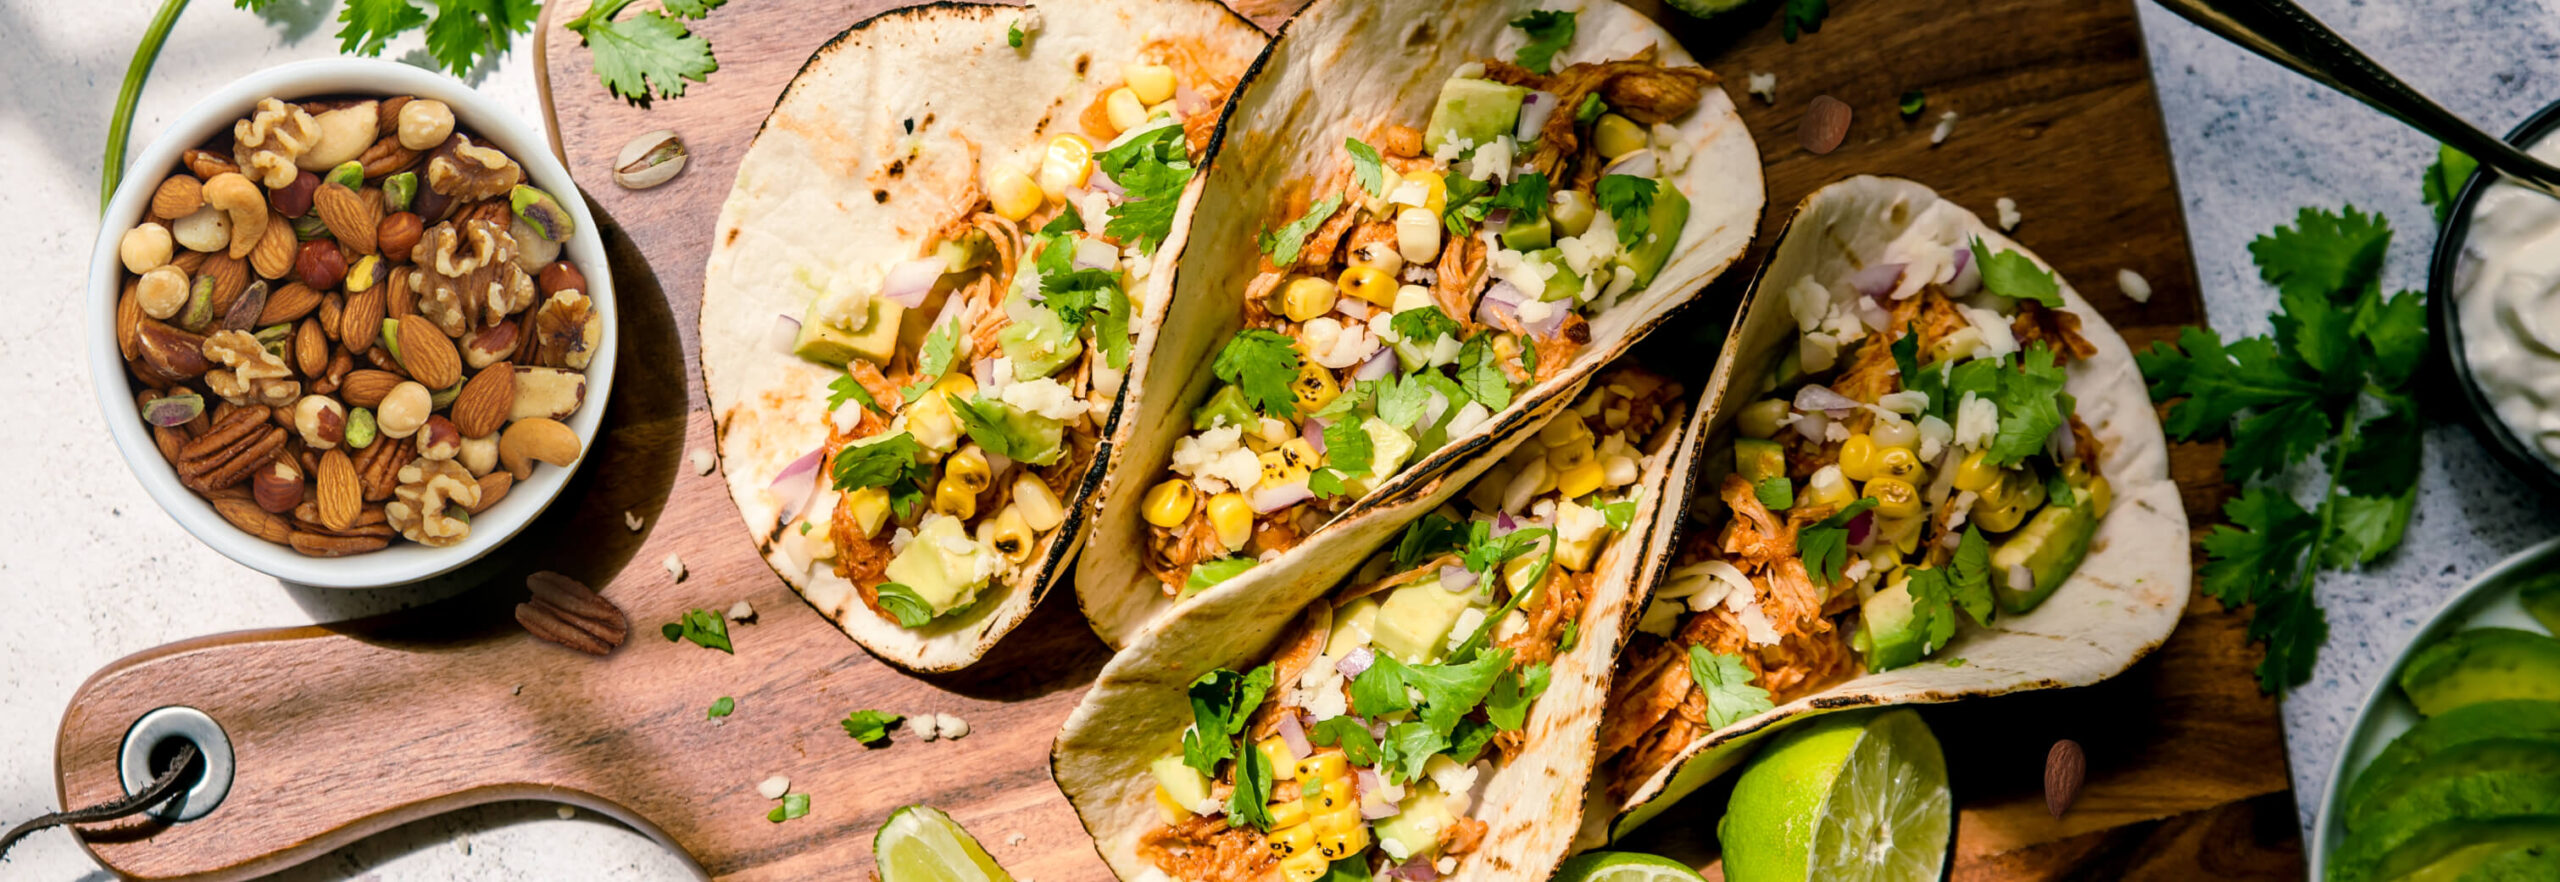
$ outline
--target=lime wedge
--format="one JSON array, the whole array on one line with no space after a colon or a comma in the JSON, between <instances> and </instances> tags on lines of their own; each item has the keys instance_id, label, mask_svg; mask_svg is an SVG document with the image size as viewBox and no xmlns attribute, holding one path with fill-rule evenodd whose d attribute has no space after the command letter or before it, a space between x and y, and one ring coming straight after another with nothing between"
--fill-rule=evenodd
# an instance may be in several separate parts
<instances>
[{"instance_id":1,"label":"lime wedge","mask_svg":"<svg viewBox=\"0 0 2560 882\"><path fill-rule=\"evenodd\" d=\"M911 805L896 810L876 834L874 839L875 861L882 882L1011 882L1011 878L968 832L946 814L929 806Z\"/></svg>"},{"instance_id":2,"label":"lime wedge","mask_svg":"<svg viewBox=\"0 0 2560 882\"><path fill-rule=\"evenodd\" d=\"M1719 830L1727 879L1736 882L1820 880L1827 882L1927 882L1941 878L1954 824L1941 746L1917 713L1906 708L1874 713L1842 713L1819 718L1782 735L1751 762L1737 782Z\"/></svg>"},{"instance_id":3,"label":"lime wedge","mask_svg":"<svg viewBox=\"0 0 2560 882\"><path fill-rule=\"evenodd\" d=\"M1702 882L1702 876L1686 865L1660 856L1626 852L1591 852L1572 858L1561 865L1551 882Z\"/></svg>"}]
</instances>

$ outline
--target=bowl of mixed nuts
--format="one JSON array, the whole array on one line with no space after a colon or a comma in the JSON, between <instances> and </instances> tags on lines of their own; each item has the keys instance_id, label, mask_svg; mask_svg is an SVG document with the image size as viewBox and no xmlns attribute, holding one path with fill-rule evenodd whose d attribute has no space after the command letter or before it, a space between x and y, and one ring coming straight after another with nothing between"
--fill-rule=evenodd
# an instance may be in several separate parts
<instances>
[{"instance_id":1,"label":"bowl of mixed nuts","mask_svg":"<svg viewBox=\"0 0 2560 882\"><path fill-rule=\"evenodd\" d=\"M137 157L105 212L90 279L91 370L115 442L146 488L187 530L228 557L286 581L336 587L390 586L438 575L476 559L523 528L558 494L597 435L615 364L615 306L603 245L583 199L539 132L455 79L393 62L341 58L282 66L244 78L196 104Z\"/></svg>"}]
</instances>

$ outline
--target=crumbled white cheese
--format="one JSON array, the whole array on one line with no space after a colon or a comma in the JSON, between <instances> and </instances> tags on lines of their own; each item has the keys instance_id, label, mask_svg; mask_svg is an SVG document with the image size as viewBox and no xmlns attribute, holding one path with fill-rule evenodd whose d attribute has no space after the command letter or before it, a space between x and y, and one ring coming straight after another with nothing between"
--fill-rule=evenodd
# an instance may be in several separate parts
<instances>
[{"instance_id":1,"label":"crumbled white cheese","mask_svg":"<svg viewBox=\"0 0 2560 882\"><path fill-rule=\"evenodd\" d=\"M1005 839L1006 846L1019 846L1028 840L1027 835L1019 832L1015 832L1008 835Z\"/></svg>"},{"instance_id":2,"label":"crumbled white cheese","mask_svg":"<svg viewBox=\"0 0 2560 882\"><path fill-rule=\"evenodd\" d=\"M758 792L766 799L779 799L788 793L790 781L787 777L780 775L775 775L759 783Z\"/></svg>"},{"instance_id":3,"label":"crumbled white cheese","mask_svg":"<svg viewBox=\"0 0 2560 882\"><path fill-rule=\"evenodd\" d=\"M1953 440L1961 446L1978 450L1987 446L1998 430L1998 411L1995 404L1968 392L1962 397L1957 406Z\"/></svg>"},{"instance_id":4,"label":"crumbled white cheese","mask_svg":"<svg viewBox=\"0 0 2560 882\"><path fill-rule=\"evenodd\" d=\"M1777 85L1777 76L1771 72L1750 72L1747 76L1747 92L1767 104L1774 104Z\"/></svg>"},{"instance_id":5,"label":"crumbled white cheese","mask_svg":"<svg viewBox=\"0 0 2560 882\"><path fill-rule=\"evenodd\" d=\"M1833 421L1826 424L1825 429L1825 441L1833 443L1845 442L1852 434L1842 422Z\"/></svg>"},{"instance_id":6,"label":"crumbled white cheese","mask_svg":"<svg viewBox=\"0 0 2560 882\"><path fill-rule=\"evenodd\" d=\"M1998 198L1995 202L1995 210L2000 228L2005 231L2014 231L2022 219L2016 203L2013 199L2004 196Z\"/></svg>"},{"instance_id":7,"label":"crumbled white cheese","mask_svg":"<svg viewBox=\"0 0 2560 882\"><path fill-rule=\"evenodd\" d=\"M1524 301L1516 308L1515 313L1520 322L1525 326L1534 326L1552 317L1557 308L1542 300L1532 299Z\"/></svg>"},{"instance_id":8,"label":"crumbled white cheese","mask_svg":"<svg viewBox=\"0 0 2560 882\"><path fill-rule=\"evenodd\" d=\"M1172 454L1171 469L1189 478L1205 493L1214 494L1224 492L1231 488L1250 487L1260 479L1260 464L1257 456L1241 444L1242 427L1219 425L1196 435L1179 439Z\"/></svg>"},{"instance_id":9,"label":"crumbled white cheese","mask_svg":"<svg viewBox=\"0 0 2560 882\"><path fill-rule=\"evenodd\" d=\"M1803 372L1816 373L1830 369L1836 363L1839 341L1827 332L1804 333L1799 339L1799 359Z\"/></svg>"},{"instance_id":10,"label":"crumbled white cheese","mask_svg":"<svg viewBox=\"0 0 2560 882\"><path fill-rule=\"evenodd\" d=\"M1688 139L1682 136L1679 130L1668 123L1656 123L1651 130L1651 144L1656 155L1659 172L1667 178L1679 175L1684 170L1692 155L1693 149Z\"/></svg>"},{"instance_id":11,"label":"crumbled white cheese","mask_svg":"<svg viewBox=\"0 0 2560 882\"><path fill-rule=\"evenodd\" d=\"M1476 145L1471 139L1451 138L1444 141L1442 145L1432 153L1432 157L1436 164L1443 167L1453 167L1456 162L1474 149Z\"/></svg>"},{"instance_id":12,"label":"crumbled white cheese","mask_svg":"<svg viewBox=\"0 0 2560 882\"><path fill-rule=\"evenodd\" d=\"M1925 461L1935 461L1954 435L1953 427L1935 415L1923 416L1918 422L1920 438L1919 458Z\"/></svg>"},{"instance_id":13,"label":"crumbled white cheese","mask_svg":"<svg viewBox=\"0 0 2560 882\"><path fill-rule=\"evenodd\" d=\"M1456 857L1443 855L1434 862L1434 868L1440 875L1445 876L1453 874L1459 863Z\"/></svg>"},{"instance_id":14,"label":"crumbled white cheese","mask_svg":"<svg viewBox=\"0 0 2560 882\"><path fill-rule=\"evenodd\" d=\"M1958 115L1955 110L1946 110L1940 117L1930 136L1930 142L1933 146L1943 143L1951 133Z\"/></svg>"},{"instance_id":15,"label":"crumbled white cheese","mask_svg":"<svg viewBox=\"0 0 2560 882\"><path fill-rule=\"evenodd\" d=\"M945 713L936 713L935 717L937 728L941 737L946 740L956 740L967 736L971 731L968 723L957 716Z\"/></svg>"},{"instance_id":16,"label":"crumbled white cheese","mask_svg":"<svg viewBox=\"0 0 2560 882\"><path fill-rule=\"evenodd\" d=\"M1444 794L1454 799L1464 799L1470 796L1481 774L1481 770L1476 765L1462 765L1445 755L1434 755L1425 763L1424 774L1437 785ZM1464 807L1452 805L1453 814L1464 815Z\"/></svg>"},{"instance_id":17,"label":"crumbled white cheese","mask_svg":"<svg viewBox=\"0 0 2560 882\"><path fill-rule=\"evenodd\" d=\"M1969 306L1959 305L1959 309L1974 330L1980 334L1981 343L1976 352L1976 357L1995 358L2018 352L2021 348L2012 329L2008 319L1995 310Z\"/></svg>"},{"instance_id":18,"label":"crumbled white cheese","mask_svg":"<svg viewBox=\"0 0 2560 882\"><path fill-rule=\"evenodd\" d=\"M1468 161L1465 177L1475 181L1498 181L1508 177L1513 149L1513 142L1509 136L1497 136L1490 142L1479 148Z\"/></svg>"},{"instance_id":19,"label":"crumbled white cheese","mask_svg":"<svg viewBox=\"0 0 2560 882\"><path fill-rule=\"evenodd\" d=\"M626 509L624 513L624 518L627 529L632 532L637 532L641 530L645 522L641 517Z\"/></svg>"},{"instance_id":20,"label":"crumbled white cheese","mask_svg":"<svg viewBox=\"0 0 2560 882\"><path fill-rule=\"evenodd\" d=\"M1774 645L1781 641L1772 621L1757 604L1742 607L1736 614L1737 623L1743 626L1748 641L1756 645Z\"/></svg>"},{"instance_id":21,"label":"crumbled white cheese","mask_svg":"<svg viewBox=\"0 0 2560 882\"><path fill-rule=\"evenodd\" d=\"M746 622L756 618L756 612L749 602L743 599L736 602L724 613L728 619L738 622Z\"/></svg>"},{"instance_id":22,"label":"crumbled white cheese","mask_svg":"<svg viewBox=\"0 0 2560 882\"><path fill-rule=\"evenodd\" d=\"M865 405L849 398L828 414L828 419L837 432L849 434L855 432L865 412Z\"/></svg>"},{"instance_id":23,"label":"crumbled white cheese","mask_svg":"<svg viewBox=\"0 0 2560 882\"><path fill-rule=\"evenodd\" d=\"M1831 292L1809 276L1798 277L1794 285L1787 290L1787 302L1790 313L1795 319L1800 333L1812 332L1821 327L1831 311Z\"/></svg>"},{"instance_id":24,"label":"crumbled white cheese","mask_svg":"<svg viewBox=\"0 0 2560 882\"><path fill-rule=\"evenodd\" d=\"M2152 287L2144 277L2129 268L2120 268L2117 275L2117 282L2121 291L2129 298L2138 303L2147 303L2153 292Z\"/></svg>"},{"instance_id":25,"label":"crumbled white cheese","mask_svg":"<svg viewBox=\"0 0 2560 882\"><path fill-rule=\"evenodd\" d=\"M705 448L693 448L689 454L690 461L697 475L708 475L716 465L716 459L712 452Z\"/></svg>"},{"instance_id":26,"label":"crumbled white cheese","mask_svg":"<svg viewBox=\"0 0 2560 882\"><path fill-rule=\"evenodd\" d=\"M1462 64L1453 71L1451 79L1476 79L1483 78L1486 72L1486 65L1479 61L1471 61Z\"/></svg>"},{"instance_id":27,"label":"crumbled white cheese","mask_svg":"<svg viewBox=\"0 0 2560 882\"><path fill-rule=\"evenodd\" d=\"M1018 410L1057 420L1070 420L1082 414L1086 408L1085 404L1076 398L1070 389L1052 378L1042 378L1014 383L1004 387L1000 397L1004 403Z\"/></svg>"},{"instance_id":28,"label":"crumbled white cheese","mask_svg":"<svg viewBox=\"0 0 2560 882\"><path fill-rule=\"evenodd\" d=\"M662 565L670 574L673 581L681 582L686 574L686 569L678 554L670 553L662 561Z\"/></svg>"},{"instance_id":29,"label":"crumbled white cheese","mask_svg":"<svg viewBox=\"0 0 2560 882\"><path fill-rule=\"evenodd\" d=\"M869 306L873 293L881 286L882 272L877 266L865 265L830 275L824 289L813 301L810 317L826 325L851 333L861 333L867 328L871 314Z\"/></svg>"},{"instance_id":30,"label":"crumbled white cheese","mask_svg":"<svg viewBox=\"0 0 2560 882\"><path fill-rule=\"evenodd\" d=\"M1453 651L1469 639L1483 623L1486 617L1485 610L1471 606L1461 611L1445 641L1444 651Z\"/></svg>"},{"instance_id":31,"label":"crumbled white cheese","mask_svg":"<svg viewBox=\"0 0 2560 882\"><path fill-rule=\"evenodd\" d=\"M940 736L939 725L935 714L929 712L906 714L902 722L903 727L922 741L929 742L937 740Z\"/></svg>"}]
</instances>

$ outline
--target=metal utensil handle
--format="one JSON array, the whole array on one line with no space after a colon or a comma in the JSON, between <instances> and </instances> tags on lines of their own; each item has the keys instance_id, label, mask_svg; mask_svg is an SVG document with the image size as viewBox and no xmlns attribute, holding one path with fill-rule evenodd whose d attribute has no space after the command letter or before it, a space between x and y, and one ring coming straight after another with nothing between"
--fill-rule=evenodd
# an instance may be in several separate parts
<instances>
[{"instance_id":1,"label":"metal utensil handle","mask_svg":"<svg viewBox=\"0 0 2560 882\"><path fill-rule=\"evenodd\" d=\"M2469 124L2396 78L2289 0L2157 0L2160 4L2201 27L2381 111L2464 152L2517 181L2560 196L2560 170Z\"/></svg>"}]
</instances>

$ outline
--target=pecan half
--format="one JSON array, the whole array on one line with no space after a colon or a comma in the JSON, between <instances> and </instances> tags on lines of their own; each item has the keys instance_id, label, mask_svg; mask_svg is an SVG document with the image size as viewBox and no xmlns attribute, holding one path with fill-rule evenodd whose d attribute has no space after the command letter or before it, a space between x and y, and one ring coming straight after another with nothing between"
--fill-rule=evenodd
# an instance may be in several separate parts
<instances>
[{"instance_id":1,"label":"pecan half","mask_svg":"<svg viewBox=\"0 0 2560 882\"><path fill-rule=\"evenodd\" d=\"M374 551L386 547L390 540L386 538L361 536L341 537L301 531L294 531L289 535L288 544L298 552L309 556L320 557L337 557Z\"/></svg>"},{"instance_id":2,"label":"pecan half","mask_svg":"<svg viewBox=\"0 0 2560 882\"><path fill-rule=\"evenodd\" d=\"M537 638L594 655L605 655L621 645L628 636L628 621L622 611L580 582L555 572L543 571L528 575L527 585L533 595L529 601L514 608L517 621Z\"/></svg>"},{"instance_id":3,"label":"pecan half","mask_svg":"<svg viewBox=\"0 0 2560 882\"><path fill-rule=\"evenodd\" d=\"M215 421L209 430L180 447L177 469L184 484L201 492L230 487L245 481L283 447L288 431L270 424L271 410L262 404L235 409Z\"/></svg>"}]
</instances>

